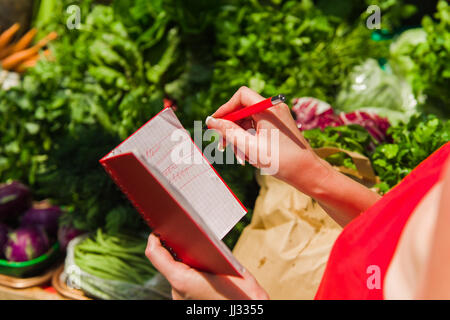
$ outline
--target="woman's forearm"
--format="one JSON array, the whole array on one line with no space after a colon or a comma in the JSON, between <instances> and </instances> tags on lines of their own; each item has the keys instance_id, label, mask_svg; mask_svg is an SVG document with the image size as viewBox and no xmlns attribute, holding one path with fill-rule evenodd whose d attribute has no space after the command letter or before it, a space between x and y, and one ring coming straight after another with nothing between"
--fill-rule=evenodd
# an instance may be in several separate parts
<instances>
[{"instance_id":1,"label":"woman's forearm","mask_svg":"<svg viewBox=\"0 0 450 320\"><path fill-rule=\"evenodd\" d=\"M316 200L329 215L340 225L344 226L375 203L380 199L380 195L341 173L336 170L324 160L320 159L316 167L309 170L309 176L306 177L300 174L295 175L292 180L288 182L301 191L307 194Z\"/></svg>"}]
</instances>

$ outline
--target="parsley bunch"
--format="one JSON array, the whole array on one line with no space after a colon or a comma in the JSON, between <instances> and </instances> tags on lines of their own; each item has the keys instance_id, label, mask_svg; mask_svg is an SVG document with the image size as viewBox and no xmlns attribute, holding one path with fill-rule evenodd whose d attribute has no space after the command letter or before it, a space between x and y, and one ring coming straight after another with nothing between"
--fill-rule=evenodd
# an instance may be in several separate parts
<instances>
[{"instance_id":1,"label":"parsley bunch","mask_svg":"<svg viewBox=\"0 0 450 320\"><path fill-rule=\"evenodd\" d=\"M371 157L374 169L382 182L379 186L381 192L385 192L394 186L432 153L444 144L450 140L450 120L442 120L433 115L422 115L414 115L407 123L400 123L388 129L388 133L392 138L392 143L378 145Z\"/></svg>"}]
</instances>

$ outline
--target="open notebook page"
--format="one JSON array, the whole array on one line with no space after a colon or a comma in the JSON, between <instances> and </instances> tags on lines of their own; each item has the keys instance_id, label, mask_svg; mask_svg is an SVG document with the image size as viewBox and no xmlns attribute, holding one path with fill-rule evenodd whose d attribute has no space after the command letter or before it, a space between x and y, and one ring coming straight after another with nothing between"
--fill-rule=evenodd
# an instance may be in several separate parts
<instances>
[{"instance_id":1,"label":"open notebook page","mask_svg":"<svg viewBox=\"0 0 450 320\"><path fill-rule=\"evenodd\" d=\"M154 170L158 170L168 181L192 206L216 237L222 239L240 219L247 213L234 196L195 146L186 130L182 126L172 109L166 108L158 115L148 122L137 132L112 151L111 156L132 151L139 154Z\"/></svg>"}]
</instances>

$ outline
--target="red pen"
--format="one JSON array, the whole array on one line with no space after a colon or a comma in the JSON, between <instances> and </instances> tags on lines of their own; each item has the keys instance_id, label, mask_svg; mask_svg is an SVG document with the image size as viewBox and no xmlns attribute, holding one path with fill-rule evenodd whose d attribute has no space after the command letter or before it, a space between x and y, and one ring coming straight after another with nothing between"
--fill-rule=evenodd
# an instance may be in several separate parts
<instances>
[{"instance_id":1,"label":"red pen","mask_svg":"<svg viewBox=\"0 0 450 320\"><path fill-rule=\"evenodd\" d=\"M230 113L220 118L231 121L236 121L245 118L269 108L285 101L285 96L281 94L274 96L261 101L248 107L243 108Z\"/></svg>"}]
</instances>

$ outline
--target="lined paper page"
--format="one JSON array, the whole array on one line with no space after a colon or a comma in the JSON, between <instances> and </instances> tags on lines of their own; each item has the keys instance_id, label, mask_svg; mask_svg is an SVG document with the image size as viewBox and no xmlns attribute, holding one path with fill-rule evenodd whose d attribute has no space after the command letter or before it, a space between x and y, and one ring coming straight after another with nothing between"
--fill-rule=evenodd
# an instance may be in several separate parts
<instances>
[{"instance_id":1,"label":"lined paper page","mask_svg":"<svg viewBox=\"0 0 450 320\"><path fill-rule=\"evenodd\" d=\"M136 133L124 142L112 152L112 155L131 151L136 152L155 169L159 171L180 194L187 199L195 210L201 217L204 222L218 238L222 239L241 218L245 215L245 211L227 187L213 169L192 141L188 133L182 126L172 109L167 108L145 125Z\"/></svg>"}]
</instances>

